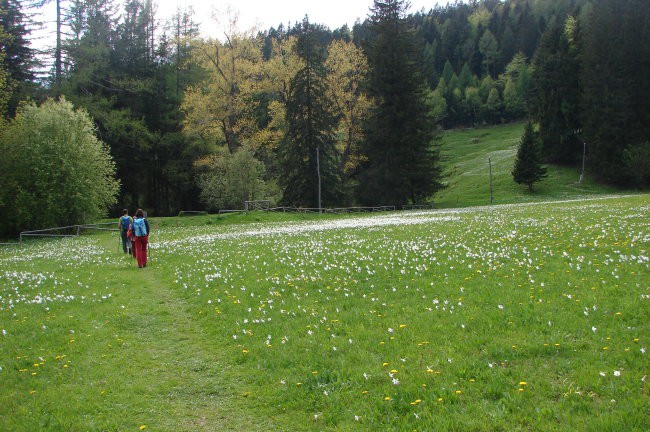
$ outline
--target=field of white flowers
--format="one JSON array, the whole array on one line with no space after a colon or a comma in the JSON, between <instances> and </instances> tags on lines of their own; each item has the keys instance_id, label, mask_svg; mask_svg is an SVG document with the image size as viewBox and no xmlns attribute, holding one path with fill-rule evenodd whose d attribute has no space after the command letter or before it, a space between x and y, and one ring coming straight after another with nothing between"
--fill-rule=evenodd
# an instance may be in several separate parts
<instances>
[{"instance_id":1,"label":"field of white flowers","mask_svg":"<svg viewBox=\"0 0 650 432\"><path fill-rule=\"evenodd\" d=\"M648 379L650 364L647 353L650 327L650 197L639 196L571 202L487 207L460 210L399 212L322 221L166 228L155 230L151 240L151 265L143 271L133 268L108 239L101 236L43 242L0 250L1 379L6 383L0 396L5 411L28 394L39 409L57 410L50 403L36 402L39 392L32 382L48 363L36 367L39 350L22 331L47 333L47 314L83 315L82 309L112 313L115 319L102 325L109 334L112 326L138 325L128 317L129 301L150 303L152 319L167 319L154 293L164 291L190 317L194 331L223 368L219 381L230 396L231 414L245 412L247 430L501 430L647 430L650 426ZM152 406L150 417L133 421L152 430L186 429ZM38 383L74 390L71 376L59 373ZM124 289L128 279L154 287L146 293ZM102 376L120 375L121 365L104 362ZM39 348L52 357L67 355L65 349ZM0 430L8 414L0 410ZM61 356L57 363L74 370ZM74 353L83 358L86 347ZM198 430L213 430L208 423ZM45 335L32 340L47 342Z\"/></svg>"}]
</instances>

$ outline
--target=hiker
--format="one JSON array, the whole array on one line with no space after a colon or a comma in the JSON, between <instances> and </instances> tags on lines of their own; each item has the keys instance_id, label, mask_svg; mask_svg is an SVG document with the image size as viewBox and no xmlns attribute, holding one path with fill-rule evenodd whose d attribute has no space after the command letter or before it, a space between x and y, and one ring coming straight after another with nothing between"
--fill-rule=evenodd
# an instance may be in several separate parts
<instances>
[{"instance_id":1,"label":"hiker","mask_svg":"<svg viewBox=\"0 0 650 432\"><path fill-rule=\"evenodd\" d=\"M135 246L137 263L139 268L146 267L147 261L147 252L148 238L150 231L149 223L145 217L142 209L138 209L136 212L136 217L133 221L133 232L135 236Z\"/></svg>"},{"instance_id":2,"label":"hiker","mask_svg":"<svg viewBox=\"0 0 650 432\"><path fill-rule=\"evenodd\" d=\"M131 224L128 229L127 233L127 237L132 245L131 250L131 254L134 259L136 258L136 257L135 236L133 227L133 223L137 218L135 214L133 215Z\"/></svg>"},{"instance_id":3,"label":"hiker","mask_svg":"<svg viewBox=\"0 0 650 432\"><path fill-rule=\"evenodd\" d=\"M128 236L128 231L132 223L133 223L133 219L129 216L127 208L123 210L123 215L119 218L118 225L120 231L120 235L122 243L123 252L131 254L132 246L133 246Z\"/></svg>"}]
</instances>

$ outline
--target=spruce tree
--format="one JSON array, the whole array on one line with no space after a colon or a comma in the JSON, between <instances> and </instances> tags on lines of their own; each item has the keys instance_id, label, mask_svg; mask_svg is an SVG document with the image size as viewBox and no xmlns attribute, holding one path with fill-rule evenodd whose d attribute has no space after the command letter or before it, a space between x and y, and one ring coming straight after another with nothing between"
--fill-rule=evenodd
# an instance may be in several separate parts
<instances>
[{"instance_id":1,"label":"spruce tree","mask_svg":"<svg viewBox=\"0 0 650 432\"><path fill-rule=\"evenodd\" d=\"M1 68L7 72L5 88L9 95L5 115L9 118L14 117L20 101L33 95L35 87L36 76L34 70L38 64L34 51L30 46L29 39L31 32L29 27L30 19L25 12L25 8L32 6L29 2L15 0L0 0L0 48L3 53Z\"/></svg>"},{"instance_id":2,"label":"spruce tree","mask_svg":"<svg viewBox=\"0 0 650 432\"><path fill-rule=\"evenodd\" d=\"M335 144L335 130L338 120L332 113L332 105L327 95L325 62L325 48L317 41L318 34L305 18L296 46L297 55L305 62L303 66L291 81L288 99L286 103L286 111L287 133L281 149L284 173L280 180L283 188L282 202L288 205L310 207L316 207L340 204L341 198L341 178ZM319 203L319 185L321 194Z\"/></svg>"},{"instance_id":3,"label":"spruce tree","mask_svg":"<svg viewBox=\"0 0 650 432\"><path fill-rule=\"evenodd\" d=\"M375 0L370 19L370 36L365 48L370 68L368 87L369 96L376 102L370 114L366 129L366 139L362 148L367 159L359 177L359 200L366 205L394 205L401 206L409 202L421 202L431 197L441 186L441 170L438 164L437 128L427 101L427 88L422 69L422 64L415 34L404 18L406 2L402 0Z\"/></svg>"},{"instance_id":4,"label":"spruce tree","mask_svg":"<svg viewBox=\"0 0 650 432\"><path fill-rule=\"evenodd\" d=\"M521 138L514 166L512 173L514 181L519 184L523 184L527 185L530 192L534 191L533 190L532 184L540 181L547 176L547 169L540 164L542 163L539 145L531 122L529 121L526 126L523 134Z\"/></svg>"},{"instance_id":5,"label":"spruce tree","mask_svg":"<svg viewBox=\"0 0 650 432\"><path fill-rule=\"evenodd\" d=\"M529 102L535 119L540 125L539 132L545 158L552 162L568 164L576 162L581 154L582 146L575 133L580 127L578 112L580 97L579 68L579 61L576 47L572 45L562 23L557 23L548 29L544 34L538 50L533 61L532 87Z\"/></svg>"},{"instance_id":6,"label":"spruce tree","mask_svg":"<svg viewBox=\"0 0 650 432\"><path fill-rule=\"evenodd\" d=\"M642 186L632 173L631 159L625 155L633 153L644 154L643 146L650 140L650 81L648 72L650 68L650 2L642 0L603 0L595 4L584 31L583 60L581 79L583 84L582 109L583 132L589 156L588 168L599 179L612 183ZM650 171L646 166L646 174Z\"/></svg>"}]
</instances>

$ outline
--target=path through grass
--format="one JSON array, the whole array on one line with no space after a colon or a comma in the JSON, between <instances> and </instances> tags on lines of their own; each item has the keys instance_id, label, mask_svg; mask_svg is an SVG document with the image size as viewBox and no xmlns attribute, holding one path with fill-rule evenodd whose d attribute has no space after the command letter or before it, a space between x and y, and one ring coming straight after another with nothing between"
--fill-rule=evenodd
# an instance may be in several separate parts
<instances>
[{"instance_id":1,"label":"path through grass","mask_svg":"<svg viewBox=\"0 0 650 432\"><path fill-rule=\"evenodd\" d=\"M113 238L103 237L91 251L97 256L91 262L76 264L72 255L69 262L59 262L51 248L79 247L78 242L93 245L95 238L46 243L35 246L39 258L19 266L13 279L43 280L43 287L56 280L73 292L75 284L82 288L84 298L56 301L42 300L33 305L15 307L13 314L3 310L4 325L7 333L3 339L3 359L3 390L0 394L0 429L16 431L55 430L109 430L114 431L137 430L142 426L155 424L154 430L245 430L250 421L247 413L233 412L232 401L233 383L227 379L228 365L215 341L206 338L183 300L169 283L160 278L155 257L148 269L140 270L125 256L115 256ZM89 252L83 246L79 253ZM39 270L50 267L51 272ZM67 274L71 279L60 278Z\"/></svg>"}]
</instances>

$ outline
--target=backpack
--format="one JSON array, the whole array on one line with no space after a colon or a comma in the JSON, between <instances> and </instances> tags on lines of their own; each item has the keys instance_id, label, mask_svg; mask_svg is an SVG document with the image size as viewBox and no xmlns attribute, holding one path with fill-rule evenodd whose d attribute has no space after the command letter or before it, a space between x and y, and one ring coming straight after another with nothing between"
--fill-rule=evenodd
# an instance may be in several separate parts
<instances>
[{"instance_id":1,"label":"backpack","mask_svg":"<svg viewBox=\"0 0 650 432\"><path fill-rule=\"evenodd\" d=\"M121 224L121 228L124 232L128 231L131 221L129 216L122 216L120 219Z\"/></svg>"},{"instance_id":2,"label":"backpack","mask_svg":"<svg viewBox=\"0 0 650 432\"><path fill-rule=\"evenodd\" d=\"M148 235L147 230L144 218L139 218L133 221L133 230L135 234L136 237L140 237Z\"/></svg>"}]
</instances>

